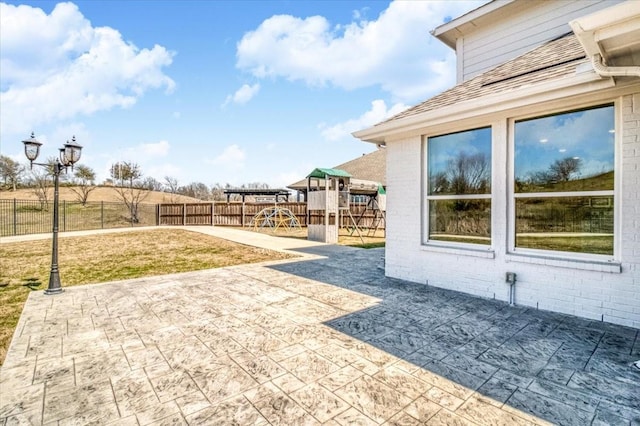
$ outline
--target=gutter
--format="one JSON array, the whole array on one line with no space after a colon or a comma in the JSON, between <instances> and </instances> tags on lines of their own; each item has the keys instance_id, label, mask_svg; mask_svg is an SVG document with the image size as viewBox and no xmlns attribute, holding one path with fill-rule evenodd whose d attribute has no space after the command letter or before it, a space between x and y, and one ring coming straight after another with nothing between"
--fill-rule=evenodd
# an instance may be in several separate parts
<instances>
[{"instance_id":1,"label":"gutter","mask_svg":"<svg viewBox=\"0 0 640 426\"><path fill-rule=\"evenodd\" d=\"M604 77L627 76L633 76L640 77L640 66L616 66L618 67L610 66L606 66L602 57L599 53L597 53L591 56L591 62L596 73Z\"/></svg>"},{"instance_id":2,"label":"gutter","mask_svg":"<svg viewBox=\"0 0 640 426\"><path fill-rule=\"evenodd\" d=\"M351 133L354 137L366 142L385 143L390 136L400 133L413 133L419 129L454 121L470 118L478 114L478 111L493 113L523 106L542 101L552 101L559 98L569 97L604 89L616 87L612 79L603 79L594 73L583 73L567 78L563 78L499 93L488 95L396 120L381 123L372 127Z\"/></svg>"}]
</instances>

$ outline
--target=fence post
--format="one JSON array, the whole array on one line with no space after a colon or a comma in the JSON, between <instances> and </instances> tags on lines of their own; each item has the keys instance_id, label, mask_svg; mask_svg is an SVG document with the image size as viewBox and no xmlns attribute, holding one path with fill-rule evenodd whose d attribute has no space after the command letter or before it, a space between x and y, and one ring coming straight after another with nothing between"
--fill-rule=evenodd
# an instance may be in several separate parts
<instances>
[{"instance_id":1,"label":"fence post","mask_svg":"<svg viewBox=\"0 0 640 426\"><path fill-rule=\"evenodd\" d=\"M182 225L185 226L186 226L187 223L186 222L187 213L186 212L186 203L184 203L183 206L183 220Z\"/></svg>"},{"instance_id":2,"label":"fence post","mask_svg":"<svg viewBox=\"0 0 640 426\"><path fill-rule=\"evenodd\" d=\"M17 235L17 202L15 198L13 200L13 234L14 236Z\"/></svg>"},{"instance_id":3,"label":"fence post","mask_svg":"<svg viewBox=\"0 0 640 426\"><path fill-rule=\"evenodd\" d=\"M158 204L156 206L156 226L159 226L160 224L160 210L161 206L162 205Z\"/></svg>"},{"instance_id":4,"label":"fence post","mask_svg":"<svg viewBox=\"0 0 640 426\"><path fill-rule=\"evenodd\" d=\"M101 201L101 229L104 229L104 201Z\"/></svg>"},{"instance_id":5,"label":"fence post","mask_svg":"<svg viewBox=\"0 0 640 426\"><path fill-rule=\"evenodd\" d=\"M66 230L66 200L63 200L63 227L62 231L65 232Z\"/></svg>"},{"instance_id":6,"label":"fence post","mask_svg":"<svg viewBox=\"0 0 640 426\"><path fill-rule=\"evenodd\" d=\"M211 204L211 226L214 226L214 214L215 204L213 201Z\"/></svg>"}]
</instances>

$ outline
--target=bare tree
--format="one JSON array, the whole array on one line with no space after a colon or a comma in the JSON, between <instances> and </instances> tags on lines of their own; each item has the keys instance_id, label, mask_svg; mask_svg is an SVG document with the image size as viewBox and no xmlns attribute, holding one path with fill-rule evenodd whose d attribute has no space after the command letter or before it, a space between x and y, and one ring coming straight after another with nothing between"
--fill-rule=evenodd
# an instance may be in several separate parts
<instances>
[{"instance_id":1,"label":"bare tree","mask_svg":"<svg viewBox=\"0 0 640 426\"><path fill-rule=\"evenodd\" d=\"M137 163L129 162L119 162L113 164L110 169L110 174L115 184L114 189L120 199L127 207L130 213L130 220L134 223L139 223L140 219L138 214L139 204L147 198L150 192L144 189L141 179L143 177L140 167Z\"/></svg>"},{"instance_id":2,"label":"bare tree","mask_svg":"<svg viewBox=\"0 0 640 426\"><path fill-rule=\"evenodd\" d=\"M164 179L165 180L164 187L166 192L172 193L176 194L179 188L179 183L177 178L169 176L165 176Z\"/></svg>"},{"instance_id":3,"label":"bare tree","mask_svg":"<svg viewBox=\"0 0 640 426\"><path fill-rule=\"evenodd\" d=\"M31 175L30 184L33 192L39 200L41 209L48 209L49 202L50 198L49 189L53 184L54 168L57 161L56 157L49 157L46 161L47 166L42 169L31 169ZM59 178L64 177L61 174Z\"/></svg>"},{"instance_id":4,"label":"bare tree","mask_svg":"<svg viewBox=\"0 0 640 426\"><path fill-rule=\"evenodd\" d=\"M490 186L491 173L489 161L484 153L480 153L469 155L461 151L457 156L448 161L446 170L435 173L431 178L430 188L434 194L482 194L487 192Z\"/></svg>"},{"instance_id":5,"label":"bare tree","mask_svg":"<svg viewBox=\"0 0 640 426\"><path fill-rule=\"evenodd\" d=\"M9 157L8 156L0 155L0 176L3 180L5 188L11 186L12 190L15 191L22 177L24 170L23 166Z\"/></svg>"},{"instance_id":6,"label":"bare tree","mask_svg":"<svg viewBox=\"0 0 640 426\"><path fill-rule=\"evenodd\" d=\"M143 179L142 186L150 191L162 191L163 187L162 183L156 179L152 177L149 176Z\"/></svg>"},{"instance_id":7,"label":"bare tree","mask_svg":"<svg viewBox=\"0 0 640 426\"><path fill-rule=\"evenodd\" d=\"M75 168L73 183L76 185L70 189L76 194L76 199L85 207L90 193L96 189L95 182L96 176L94 170L87 166L83 165L77 165Z\"/></svg>"},{"instance_id":8,"label":"bare tree","mask_svg":"<svg viewBox=\"0 0 640 426\"><path fill-rule=\"evenodd\" d=\"M581 167L582 163L581 159L577 157L567 157L560 160L556 160L549 168L548 174L551 181L561 182L565 182L570 181L574 174L578 173Z\"/></svg>"},{"instance_id":9,"label":"bare tree","mask_svg":"<svg viewBox=\"0 0 640 426\"><path fill-rule=\"evenodd\" d=\"M190 197L195 198L202 200L208 200L212 197L209 189L204 183L200 182L193 182L185 186L179 187L179 193Z\"/></svg>"},{"instance_id":10,"label":"bare tree","mask_svg":"<svg viewBox=\"0 0 640 426\"><path fill-rule=\"evenodd\" d=\"M455 158L449 161L447 172L452 189L455 194L472 194L485 193L490 185L490 167L486 155L483 153L468 155L461 151Z\"/></svg>"},{"instance_id":11,"label":"bare tree","mask_svg":"<svg viewBox=\"0 0 640 426\"><path fill-rule=\"evenodd\" d=\"M32 169L30 175L30 186L32 187L32 191L35 195L40 203L40 209L47 210L50 198L49 190L51 185L51 180L52 176L48 168L43 169Z\"/></svg>"},{"instance_id":12,"label":"bare tree","mask_svg":"<svg viewBox=\"0 0 640 426\"><path fill-rule=\"evenodd\" d=\"M212 198L215 201L225 201L226 197L224 193L224 186L219 183L216 183L211 186L211 190L210 190Z\"/></svg>"},{"instance_id":13,"label":"bare tree","mask_svg":"<svg viewBox=\"0 0 640 426\"><path fill-rule=\"evenodd\" d=\"M527 181L522 182L520 186L523 186L528 184L539 185L544 185L570 181L579 171L582 166L582 160L577 157L567 157L556 161L549 166L547 170L533 172Z\"/></svg>"},{"instance_id":14,"label":"bare tree","mask_svg":"<svg viewBox=\"0 0 640 426\"><path fill-rule=\"evenodd\" d=\"M170 176L165 176L164 181L165 179L164 187L164 191L170 193L170 203L176 203L178 198L179 184L178 179Z\"/></svg>"}]
</instances>

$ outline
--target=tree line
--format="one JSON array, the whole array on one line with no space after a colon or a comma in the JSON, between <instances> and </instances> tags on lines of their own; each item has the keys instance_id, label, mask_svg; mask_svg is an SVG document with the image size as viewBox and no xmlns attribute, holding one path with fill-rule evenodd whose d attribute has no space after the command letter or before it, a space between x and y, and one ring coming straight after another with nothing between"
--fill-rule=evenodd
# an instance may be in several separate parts
<instances>
[{"instance_id":1,"label":"tree line","mask_svg":"<svg viewBox=\"0 0 640 426\"><path fill-rule=\"evenodd\" d=\"M184 185L180 184L177 178L166 175L162 181L150 176L145 176L139 164L128 161L120 161L112 164L109 169L109 177L103 182L102 186L112 187L120 201L126 205L131 215L132 222L138 222L138 206L147 198L151 191L157 191L167 193L168 202L173 203L178 201L180 195L207 201L226 201L227 197L224 193L225 189L235 188L228 183L224 184L216 183L210 186L200 182L192 182ZM38 199L43 209L47 209L51 198L50 190L53 185L53 175L54 165L57 160L53 157L46 160L50 167L38 168L31 169L4 155L0 155L0 190L15 190L23 188L30 188ZM90 167L83 165L76 165L73 169L59 175L60 185L67 186L74 192L76 200L84 206L89 200L91 193L97 188L95 171ZM243 189L268 189L270 185L260 182L254 182L241 185ZM232 195L229 200L234 201L241 200L239 195Z\"/></svg>"}]
</instances>

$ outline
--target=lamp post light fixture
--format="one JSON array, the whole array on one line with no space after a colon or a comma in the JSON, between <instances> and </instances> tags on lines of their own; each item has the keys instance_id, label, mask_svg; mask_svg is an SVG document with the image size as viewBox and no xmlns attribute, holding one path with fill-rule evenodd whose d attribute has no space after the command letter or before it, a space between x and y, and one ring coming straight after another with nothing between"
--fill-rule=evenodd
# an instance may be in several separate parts
<instances>
[{"instance_id":1,"label":"lamp post light fixture","mask_svg":"<svg viewBox=\"0 0 640 426\"><path fill-rule=\"evenodd\" d=\"M70 166L73 171L73 165L80 160L82 146L76 143L75 136L73 137L71 142L64 143L64 147L59 149L59 158L56 158L55 162L50 164L46 163L36 163L42 143L35 139L34 133L32 133L30 138L22 141L24 145L25 154L30 163L32 169L34 164L45 167L50 168L54 178L54 197L52 234L53 232L51 268L48 287L44 293L48 295L54 295L62 292L58 266L58 238L59 216L59 176L62 171L66 171Z\"/></svg>"}]
</instances>

